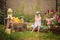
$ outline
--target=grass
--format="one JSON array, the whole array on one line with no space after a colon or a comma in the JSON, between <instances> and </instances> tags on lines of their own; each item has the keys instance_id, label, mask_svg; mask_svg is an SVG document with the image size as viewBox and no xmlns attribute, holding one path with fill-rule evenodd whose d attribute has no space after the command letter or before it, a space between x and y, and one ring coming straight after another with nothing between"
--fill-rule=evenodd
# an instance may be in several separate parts
<instances>
[{"instance_id":1,"label":"grass","mask_svg":"<svg viewBox=\"0 0 60 40\"><path fill-rule=\"evenodd\" d=\"M0 24L0 28L4 27L4 25Z\"/></svg>"},{"instance_id":2,"label":"grass","mask_svg":"<svg viewBox=\"0 0 60 40\"><path fill-rule=\"evenodd\" d=\"M20 35L19 38L19 40L60 40L60 35L56 35L51 32L46 33L40 32L41 33L33 32L31 33L30 31L27 31L23 32L19 32L13 33L13 37L15 35Z\"/></svg>"},{"instance_id":3,"label":"grass","mask_svg":"<svg viewBox=\"0 0 60 40\"><path fill-rule=\"evenodd\" d=\"M17 32L9 34L7 34L4 32L4 28L1 28L4 26L0 25L1 26L0 29L0 40L60 40L60 35L53 34L52 32L45 33L41 32L40 33L28 31L21 32Z\"/></svg>"}]
</instances>

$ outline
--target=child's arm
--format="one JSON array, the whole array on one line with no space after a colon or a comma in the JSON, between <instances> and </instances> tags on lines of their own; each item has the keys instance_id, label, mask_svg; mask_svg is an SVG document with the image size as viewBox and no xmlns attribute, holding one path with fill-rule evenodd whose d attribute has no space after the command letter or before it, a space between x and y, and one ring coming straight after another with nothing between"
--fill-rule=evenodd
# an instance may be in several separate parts
<instances>
[{"instance_id":1,"label":"child's arm","mask_svg":"<svg viewBox=\"0 0 60 40\"><path fill-rule=\"evenodd\" d=\"M38 19L41 20L41 17Z\"/></svg>"}]
</instances>

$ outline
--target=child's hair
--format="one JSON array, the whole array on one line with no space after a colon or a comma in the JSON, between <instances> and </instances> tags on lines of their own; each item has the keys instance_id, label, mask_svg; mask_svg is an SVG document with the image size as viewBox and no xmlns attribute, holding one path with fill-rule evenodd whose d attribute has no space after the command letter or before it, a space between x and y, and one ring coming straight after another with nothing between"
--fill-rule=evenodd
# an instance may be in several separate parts
<instances>
[{"instance_id":1,"label":"child's hair","mask_svg":"<svg viewBox=\"0 0 60 40\"><path fill-rule=\"evenodd\" d=\"M40 17L41 16L39 11L37 11L35 15L35 17L38 16Z\"/></svg>"},{"instance_id":2,"label":"child's hair","mask_svg":"<svg viewBox=\"0 0 60 40\"><path fill-rule=\"evenodd\" d=\"M37 10L36 15L39 15L41 13L38 11Z\"/></svg>"},{"instance_id":3,"label":"child's hair","mask_svg":"<svg viewBox=\"0 0 60 40\"><path fill-rule=\"evenodd\" d=\"M40 13L36 13L37 17Z\"/></svg>"}]
</instances>

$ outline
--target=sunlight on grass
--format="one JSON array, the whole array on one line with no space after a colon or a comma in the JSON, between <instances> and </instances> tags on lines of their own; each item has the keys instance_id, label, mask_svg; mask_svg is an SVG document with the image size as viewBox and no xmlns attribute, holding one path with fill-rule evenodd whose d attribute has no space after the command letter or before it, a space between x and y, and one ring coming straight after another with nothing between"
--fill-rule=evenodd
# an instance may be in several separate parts
<instances>
[{"instance_id":1,"label":"sunlight on grass","mask_svg":"<svg viewBox=\"0 0 60 40\"><path fill-rule=\"evenodd\" d=\"M28 40L33 40L31 39L36 40L59 40L60 38L60 36L55 35L51 32L45 33L39 32L41 33L33 32L32 33L29 31L25 31L27 32L21 32L13 33L13 37L14 35L19 36L19 39Z\"/></svg>"},{"instance_id":2,"label":"sunlight on grass","mask_svg":"<svg viewBox=\"0 0 60 40\"><path fill-rule=\"evenodd\" d=\"M9 34L9 35L4 32L4 28L1 28L4 26L1 26L0 33L0 39L3 40L7 40L5 39L10 40L60 40L60 35L57 35L55 34L50 31L46 33L44 32L39 32L41 33L35 32L28 31L20 32L16 32Z\"/></svg>"}]
</instances>

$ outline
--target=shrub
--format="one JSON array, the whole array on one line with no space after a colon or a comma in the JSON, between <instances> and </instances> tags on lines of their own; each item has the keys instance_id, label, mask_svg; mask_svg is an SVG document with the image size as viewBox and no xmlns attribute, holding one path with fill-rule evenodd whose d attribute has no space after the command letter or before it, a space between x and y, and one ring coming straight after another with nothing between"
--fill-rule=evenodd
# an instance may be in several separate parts
<instances>
[{"instance_id":1,"label":"shrub","mask_svg":"<svg viewBox=\"0 0 60 40\"><path fill-rule=\"evenodd\" d=\"M26 14L22 13L24 14L20 13L18 12L20 11L16 10L14 16L19 18L19 19L23 18L25 22L34 22L34 14L30 14L28 13Z\"/></svg>"},{"instance_id":2,"label":"shrub","mask_svg":"<svg viewBox=\"0 0 60 40\"><path fill-rule=\"evenodd\" d=\"M0 24L4 24L4 14L1 10L0 13Z\"/></svg>"}]
</instances>

